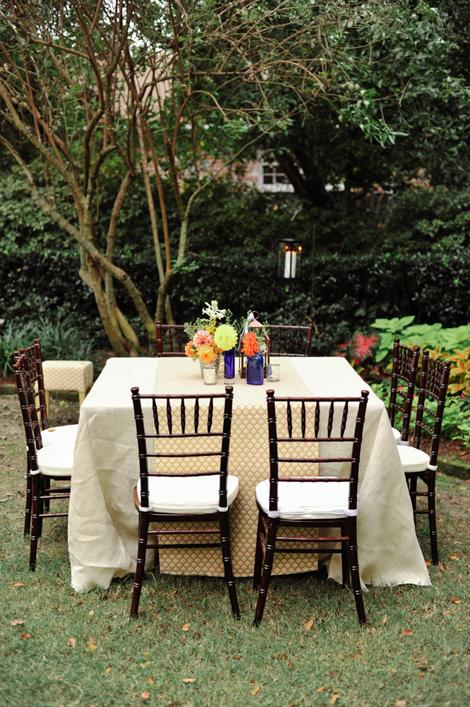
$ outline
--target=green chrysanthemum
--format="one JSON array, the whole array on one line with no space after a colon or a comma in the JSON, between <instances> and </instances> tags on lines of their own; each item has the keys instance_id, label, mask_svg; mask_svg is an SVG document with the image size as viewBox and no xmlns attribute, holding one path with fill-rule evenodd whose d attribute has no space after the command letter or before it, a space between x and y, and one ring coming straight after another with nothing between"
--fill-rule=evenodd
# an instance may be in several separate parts
<instances>
[{"instance_id":1,"label":"green chrysanthemum","mask_svg":"<svg viewBox=\"0 0 470 707\"><path fill-rule=\"evenodd\" d=\"M217 347L223 351L226 351L231 349L236 345L237 341L237 334L234 327L228 324L223 324L218 326L215 332L214 336L214 340Z\"/></svg>"}]
</instances>

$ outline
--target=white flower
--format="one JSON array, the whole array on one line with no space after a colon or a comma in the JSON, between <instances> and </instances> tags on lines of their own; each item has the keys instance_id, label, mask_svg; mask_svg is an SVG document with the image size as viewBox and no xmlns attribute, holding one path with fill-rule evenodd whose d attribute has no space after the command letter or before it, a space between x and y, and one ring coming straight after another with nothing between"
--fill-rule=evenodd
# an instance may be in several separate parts
<instances>
[{"instance_id":1,"label":"white flower","mask_svg":"<svg viewBox=\"0 0 470 707\"><path fill-rule=\"evenodd\" d=\"M220 310L218 308L218 300L212 300L211 303L205 302L205 308L203 308L202 313L207 315L211 319L223 319L226 313L226 309Z\"/></svg>"}]
</instances>

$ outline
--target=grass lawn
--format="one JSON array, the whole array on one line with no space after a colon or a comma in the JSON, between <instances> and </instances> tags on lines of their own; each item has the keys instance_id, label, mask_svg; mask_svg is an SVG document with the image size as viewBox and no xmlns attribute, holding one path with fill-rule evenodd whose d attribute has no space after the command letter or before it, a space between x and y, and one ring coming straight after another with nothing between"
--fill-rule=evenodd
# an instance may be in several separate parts
<instances>
[{"instance_id":1,"label":"grass lawn","mask_svg":"<svg viewBox=\"0 0 470 707\"><path fill-rule=\"evenodd\" d=\"M0 396L0 541L0 705L219 705L393 705L469 705L469 575L468 513L470 506L470 484L441 474L438 482L441 564L430 568L432 587L373 587L364 597L369 624L358 626L352 593L318 574L273 579L263 622L258 630L252 627L255 595L248 580L237 581L242 620L233 621L223 580L150 575L145 583L141 601L142 616L137 620L128 620L132 579L114 583L109 590L78 594L71 590L64 519L46 522L35 574L27 570L28 542L22 535L24 492L24 443L18 404L12 396ZM63 421L77 412L73 403L63 407L55 404L56 417ZM426 557L430 557L424 521L420 536Z\"/></svg>"}]
</instances>

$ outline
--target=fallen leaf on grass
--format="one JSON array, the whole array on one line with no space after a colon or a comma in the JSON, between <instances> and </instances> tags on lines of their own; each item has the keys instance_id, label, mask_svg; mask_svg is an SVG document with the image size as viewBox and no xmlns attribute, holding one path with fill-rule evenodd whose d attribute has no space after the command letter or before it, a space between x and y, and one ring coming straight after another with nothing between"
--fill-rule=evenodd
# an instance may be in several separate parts
<instances>
[{"instance_id":1,"label":"fallen leaf on grass","mask_svg":"<svg viewBox=\"0 0 470 707\"><path fill-rule=\"evenodd\" d=\"M395 707L407 707L407 703L406 700L397 700L395 703Z\"/></svg>"},{"instance_id":2,"label":"fallen leaf on grass","mask_svg":"<svg viewBox=\"0 0 470 707\"><path fill-rule=\"evenodd\" d=\"M16 581L12 583L12 586L15 588L17 588L25 586L25 583L20 581Z\"/></svg>"},{"instance_id":3,"label":"fallen leaf on grass","mask_svg":"<svg viewBox=\"0 0 470 707\"><path fill-rule=\"evenodd\" d=\"M322 686L317 689L317 692L320 693L327 691L327 687Z\"/></svg>"},{"instance_id":4,"label":"fallen leaf on grass","mask_svg":"<svg viewBox=\"0 0 470 707\"><path fill-rule=\"evenodd\" d=\"M32 634L28 633L23 633L18 637L22 640L26 640L31 638L32 636Z\"/></svg>"},{"instance_id":5,"label":"fallen leaf on grass","mask_svg":"<svg viewBox=\"0 0 470 707\"><path fill-rule=\"evenodd\" d=\"M446 566L444 562L439 562L439 566L438 564L439 569L441 572L445 572L446 570Z\"/></svg>"},{"instance_id":6,"label":"fallen leaf on grass","mask_svg":"<svg viewBox=\"0 0 470 707\"><path fill-rule=\"evenodd\" d=\"M149 685L155 684L154 683L154 681L152 677L150 676L149 675L146 679L146 683Z\"/></svg>"},{"instance_id":7,"label":"fallen leaf on grass","mask_svg":"<svg viewBox=\"0 0 470 707\"><path fill-rule=\"evenodd\" d=\"M107 666L105 669L105 673L109 674L112 671L112 667L111 666Z\"/></svg>"},{"instance_id":8,"label":"fallen leaf on grass","mask_svg":"<svg viewBox=\"0 0 470 707\"><path fill-rule=\"evenodd\" d=\"M68 640L68 646L72 648L75 648L76 646L76 638L74 637L69 637Z\"/></svg>"},{"instance_id":9,"label":"fallen leaf on grass","mask_svg":"<svg viewBox=\"0 0 470 707\"><path fill-rule=\"evenodd\" d=\"M459 604L461 600L458 597L454 596L451 599L451 603L454 604Z\"/></svg>"},{"instance_id":10,"label":"fallen leaf on grass","mask_svg":"<svg viewBox=\"0 0 470 707\"><path fill-rule=\"evenodd\" d=\"M315 625L315 620L312 618L311 618L304 623L304 627L305 631L310 631Z\"/></svg>"},{"instance_id":11,"label":"fallen leaf on grass","mask_svg":"<svg viewBox=\"0 0 470 707\"><path fill-rule=\"evenodd\" d=\"M181 680L182 682L187 684L190 683L194 683L196 680L196 678L190 677L186 678L184 678Z\"/></svg>"},{"instance_id":12,"label":"fallen leaf on grass","mask_svg":"<svg viewBox=\"0 0 470 707\"><path fill-rule=\"evenodd\" d=\"M97 649L97 645L95 640L94 638L90 636L87 641L86 645L87 651L92 652L96 650Z\"/></svg>"},{"instance_id":13,"label":"fallen leaf on grass","mask_svg":"<svg viewBox=\"0 0 470 707\"><path fill-rule=\"evenodd\" d=\"M260 693L261 689L261 688L259 685L255 685L250 691L252 696L256 696Z\"/></svg>"},{"instance_id":14,"label":"fallen leaf on grass","mask_svg":"<svg viewBox=\"0 0 470 707\"><path fill-rule=\"evenodd\" d=\"M336 704L340 696L338 693L333 693L332 697L331 698L331 702L332 704Z\"/></svg>"},{"instance_id":15,"label":"fallen leaf on grass","mask_svg":"<svg viewBox=\"0 0 470 707\"><path fill-rule=\"evenodd\" d=\"M450 557L451 560L459 560L459 556L455 554L451 554Z\"/></svg>"},{"instance_id":16,"label":"fallen leaf on grass","mask_svg":"<svg viewBox=\"0 0 470 707\"><path fill-rule=\"evenodd\" d=\"M403 635L407 635L408 636L413 634L413 631L411 629L407 628L408 629L404 629L402 632Z\"/></svg>"},{"instance_id":17,"label":"fallen leaf on grass","mask_svg":"<svg viewBox=\"0 0 470 707\"><path fill-rule=\"evenodd\" d=\"M388 622L388 616L385 616L382 620L382 625L384 625L385 626Z\"/></svg>"},{"instance_id":18,"label":"fallen leaf on grass","mask_svg":"<svg viewBox=\"0 0 470 707\"><path fill-rule=\"evenodd\" d=\"M25 623L25 619L14 619L10 621L10 624L13 626L21 625Z\"/></svg>"},{"instance_id":19,"label":"fallen leaf on grass","mask_svg":"<svg viewBox=\"0 0 470 707\"><path fill-rule=\"evenodd\" d=\"M181 630L186 632L190 630L190 623L184 623Z\"/></svg>"},{"instance_id":20,"label":"fallen leaf on grass","mask_svg":"<svg viewBox=\"0 0 470 707\"><path fill-rule=\"evenodd\" d=\"M150 692L148 691L143 691L141 694L142 701L143 700L148 700L150 697Z\"/></svg>"}]
</instances>

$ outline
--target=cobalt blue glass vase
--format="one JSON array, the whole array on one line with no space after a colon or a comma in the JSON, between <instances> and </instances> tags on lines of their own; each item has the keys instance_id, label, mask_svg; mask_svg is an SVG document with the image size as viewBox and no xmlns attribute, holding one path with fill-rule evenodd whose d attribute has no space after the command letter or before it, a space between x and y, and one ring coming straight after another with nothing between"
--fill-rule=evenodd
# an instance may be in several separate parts
<instances>
[{"instance_id":1,"label":"cobalt blue glass vase","mask_svg":"<svg viewBox=\"0 0 470 707\"><path fill-rule=\"evenodd\" d=\"M235 376L235 349L233 348L224 352L224 379L233 379Z\"/></svg>"},{"instance_id":2,"label":"cobalt blue glass vase","mask_svg":"<svg viewBox=\"0 0 470 707\"><path fill-rule=\"evenodd\" d=\"M257 385L262 385L264 381L264 362L263 355L258 352L253 356L247 357L246 368L246 380L248 384Z\"/></svg>"}]
</instances>

